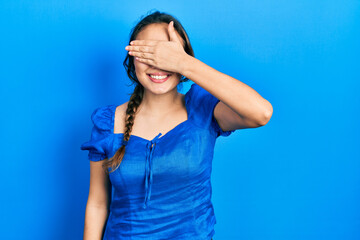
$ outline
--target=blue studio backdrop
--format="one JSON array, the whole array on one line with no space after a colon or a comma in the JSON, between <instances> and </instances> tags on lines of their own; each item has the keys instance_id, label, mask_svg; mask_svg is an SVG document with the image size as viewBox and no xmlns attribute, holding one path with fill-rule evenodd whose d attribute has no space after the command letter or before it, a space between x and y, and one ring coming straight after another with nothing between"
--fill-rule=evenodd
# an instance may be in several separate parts
<instances>
[{"instance_id":1,"label":"blue studio backdrop","mask_svg":"<svg viewBox=\"0 0 360 240\"><path fill-rule=\"evenodd\" d=\"M85 209L89 184L89 163L86 152L80 150L80 144L89 139L92 125L90 115L95 108L109 104L121 104L129 99L132 87L123 67L130 30L142 16L152 9L171 13L180 20L188 33L197 58L212 67L249 85L272 103L274 110L270 123L260 128L239 130L229 137L220 137L216 145L212 171L213 201L217 221L214 240L271 239L277 240L360 239L360 151L359 110L360 2L356 0L310 1L306 0L252 1L125 1L1 0L0 5L0 38L1 168L0 233L1 239L35 239L39 240L82 239ZM183 94L190 88L190 82L183 85Z\"/></svg>"}]
</instances>

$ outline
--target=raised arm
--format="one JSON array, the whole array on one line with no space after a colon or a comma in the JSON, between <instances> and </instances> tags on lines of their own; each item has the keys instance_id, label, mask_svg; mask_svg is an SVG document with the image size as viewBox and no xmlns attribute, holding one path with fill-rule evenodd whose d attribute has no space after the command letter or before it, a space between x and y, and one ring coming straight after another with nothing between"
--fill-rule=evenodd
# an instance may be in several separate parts
<instances>
[{"instance_id":1,"label":"raised arm","mask_svg":"<svg viewBox=\"0 0 360 240\"><path fill-rule=\"evenodd\" d=\"M183 65L180 73L190 79L213 95L220 100L214 110L214 116L222 129L225 131L238 129L259 127L267 124L272 115L273 109L271 104L253 89L244 83L209 66L197 59L187 54L183 59Z\"/></svg>"}]
</instances>

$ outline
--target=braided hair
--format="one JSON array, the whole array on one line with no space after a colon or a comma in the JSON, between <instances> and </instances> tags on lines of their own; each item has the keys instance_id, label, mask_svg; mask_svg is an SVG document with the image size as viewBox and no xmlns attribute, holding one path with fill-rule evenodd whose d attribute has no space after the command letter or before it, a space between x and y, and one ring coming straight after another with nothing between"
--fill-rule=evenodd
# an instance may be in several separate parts
<instances>
[{"instance_id":1,"label":"braided hair","mask_svg":"<svg viewBox=\"0 0 360 240\"><path fill-rule=\"evenodd\" d=\"M136 114L137 111L142 101L144 92L144 87L140 83L137 78L135 70L134 61L134 57L128 54L127 55L123 63L126 70L128 76L131 80L135 87L133 92L130 97L126 110L124 132L121 146L116 152L113 157L109 159L103 163L103 167L106 172L108 172L108 168L111 167L111 172L115 171L119 167L122 160L124 156L125 152L126 145L130 137ZM131 41L135 40L137 36L144 27L153 23L166 23L168 24L172 21L174 21L174 27L184 41L184 49L187 54L194 57L194 53L189 39L185 30L179 21L174 17L168 14L163 12L155 11L142 18L137 25L133 28L131 32L131 36L129 42L129 46ZM189 79L184 76L181 76L180 83L189 81Z\"/></svg>"}]
</instances>

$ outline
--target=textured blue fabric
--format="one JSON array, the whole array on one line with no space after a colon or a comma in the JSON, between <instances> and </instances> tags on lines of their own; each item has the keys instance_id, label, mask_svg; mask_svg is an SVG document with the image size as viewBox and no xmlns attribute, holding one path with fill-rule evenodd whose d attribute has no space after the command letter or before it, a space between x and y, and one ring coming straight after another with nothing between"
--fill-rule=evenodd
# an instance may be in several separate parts
<instances>
[{"instance_id":1,"label":"textured blue fabric","mask_svg":"<svg viewBox=\"0 0 360 240\"><path fill-rule=\"evenodd\" d=\"M216 220L211 199L212 194L211 181L212 162L216 138L220 136L229 136L233 131L222 131L213 115L213 110L219 100L194 82L185 96L185 102L188 119L182 122L165 134L160 133L150 140L135 135L131 135L125 149L125 155L117 170L109 174L112 187L112 197L109 214L103 239L111 240L126 239L137 239L210 240L215 233L214 228ZM88 158L92 161L97 161L112 157L122 144L123 133L113 133L116 104L96 108L91 117L94 126L91 135L91 140L80 145L82 150L89 150Z\"/></svg>"}]
</instances>

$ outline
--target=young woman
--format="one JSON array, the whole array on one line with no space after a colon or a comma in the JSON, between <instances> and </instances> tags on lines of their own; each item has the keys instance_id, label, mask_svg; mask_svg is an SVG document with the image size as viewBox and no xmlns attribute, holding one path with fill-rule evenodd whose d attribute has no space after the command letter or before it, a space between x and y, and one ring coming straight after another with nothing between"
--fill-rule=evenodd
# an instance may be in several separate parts
<instances>
[{"instance_id":1,"label":"young woman","mask_svg":"<svg viewBox=\"0 0 360 240\"><path fill-rule=\"evenodd\" d=\"M84 236L84 240L97 239L132 239L211 240L215 233L214 228L216 220L211 199L211 177L213 153L216 138L220 136L228 136L237 129L252 128L264 126L272 116L272 105L253 89L240 81L214 69L195 58L188 36L180 22L171 15L157 11L145 17L133 28L129 43L125 48L128 52L124 64L128 75L135 85L135 89L128 102L118 105L109 105L97 108L92 114L93 127L90 141L82 144L81 150L89 150L90 168L90 189L86 208ZM194 82L186 94L178 93L177 85L190 79Z\"/></svg>"}]
</instances>

